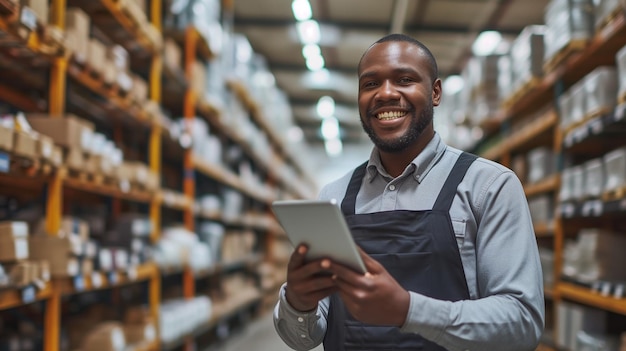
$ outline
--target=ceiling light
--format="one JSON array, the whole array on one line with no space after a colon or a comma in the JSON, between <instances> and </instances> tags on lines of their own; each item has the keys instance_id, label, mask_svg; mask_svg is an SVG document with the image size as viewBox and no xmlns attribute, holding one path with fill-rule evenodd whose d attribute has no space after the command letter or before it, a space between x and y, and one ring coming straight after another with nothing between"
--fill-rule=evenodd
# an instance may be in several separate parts
<instances>
[{"instance_id":1,"label":"ceiling light","mask_svg":"<svg viewBox=\"0 0 626 351\"><path fill-rule=\"evenodd\" d=\"M308 58L312 56L320 56L321 54L321 50L318 44L307 44L303 46L302 53L304 58Z\"/></svg>"},{"instance_id":2,"label":"ceiling light","mask_svg":"<svg viewBox=\"0 0 626 351\"><path fill-rule=\"evenodd\" d=\"M472 52L477 56L486 56L492 54L498 46L502 40L502 37L500 33L496 31L485 31L481 32L474 42L472 46Z\"/></svg>"},{"instance_id":3,"label":"ceiling light","mask_svg":"<svg viewBox=\"0 0 626 351\"><path fill-rule=\"evenodd\" d=\"M312 18L312 11L311 6L308 0L293 0L292 5L292 10L295 18L299 21L303 21L308 20Z\"/></svg>"},{"instance_id":4,"label":"ceiling light","mask_svg":"<svg viewBox=\"0 0 626 351\"><path fill-rule=\"evenodd\" d=\"M461 91L463 89L464 85L464 81L462 77L458 75L452 75L448 77L444 80L443 86L443 92L448 95L454 95Z\"/></svg>"},{"instance_id":5,"label":"ceiling light","mask_svg":"<svg viewBox=\"0 0 626 351\"><path fill-rule=\"evenodd\" d=\"M306 59L306 64L307 68L311 71L317 71L323 68L325 63L324 58L320 55L316 56L312 56Z\"/></svg>"},{"instance_id":6,"label":"ceiling light","mask_svg":"<svg viewBox=\"0 0 626 351\"><path fill-rule=\"evenodd\" d=\"M305 20L307 21L298 22L296 25L297 30L300 42L303 44L318 44L321 36L319 24L314 20Z\"/></svg>"},{"instance_id":7,"label":"ceiling light","mask_svg":"<svg viewBox=\"0 0 626 351\"><path fill-rule=\"evenodd\" d=\"M341 140L337 138L337 139L326 140L324 143L325 147L325 150L328 155L332 157L338 156L342 153L342 149L343 149Z\"/></svg>"},{"instance_id":8,"label":"ceiling light","mask_svg":"<svg viewBox=\"0 0 626 351\"><path fill-rule=\"evenodd\" d=\"M339 124L337 118L330 116L332 117L326 118L322 121L320 130L322 136L324 140L328 140L335 139L339 137Z\"/></svg>"},{"instance_id":9,"label":"ceiling light","mask_svg":"<svg viewBox=\"0 0 626 351\"><path fill-rule=\"evenodd\" d=\"M335 111L335 102L333 98L329 96L323 96L318 100L316 108L317 114L324 119L328 118L333 116Z\"/></svg>"}]
</instances>

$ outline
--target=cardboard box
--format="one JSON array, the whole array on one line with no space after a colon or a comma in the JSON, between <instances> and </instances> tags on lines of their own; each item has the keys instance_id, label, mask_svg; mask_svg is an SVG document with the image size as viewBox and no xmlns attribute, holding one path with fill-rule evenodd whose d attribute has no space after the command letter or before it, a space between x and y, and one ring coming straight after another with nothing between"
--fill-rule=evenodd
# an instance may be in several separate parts
<instances>
[{"instance_id":1,"label":"cardboard box","mask_svg":"<svg viewBox=\"0 0 626 351\"><path fill-rule=\"evenodd\" d=\"M137 75L132 75L133 83L133 87L131 91L134 98L137 103L142 103L148 99L148 90L149 90L147 82L144 79Z\"/></svg>"},{"instance_id":2,"label":"cardboard box","mask_svg":"<svg viewBox=\"0 0 626 351\"><path fill-rule=\"evenodd\" d=\"M29 257L29 244L27 238L22 238L0 237L0 262L12 262L25 259Z\"/></svg>"},{"instance_id":3,"label":"cardboard box","mask_svg":"<svg viewBox=\"0 0 626 351\"><path fill-rule=\"evenodd\" d=\"M0 150L8 151L12 151L13 149L13 142L14 136L13 138L14 130L10 128L0 125Z\"/></svg>"},{"instance_id":4,"label":"cardboard box","mask_svg":"<svg viewBox=\"0 0 626 351\"><path fill-rule=\"evenodd\" d=\"M144 324L124 324L124 332L126 341L128 345L138 344L144 342L153 342L156 338L156 330L155 326L151 323Z\"/></svg>"},{"instance_id":5,"label":"cardboard box","mask_svg":"<svg viewBox=\"0 0 626 351\"><path fill-rule=\"evenodd\" d=\"M103 43L96 39L90 37L88 44L87 59L87 63L91 69L101 75L103 74L107 49Z\"/></svg>"},{"instance_id":6,"label":"cardboard box","mask_svg":"<svg viewBox=\"0 0 626 351\"><path fill-rule=\"evenodd\" d=\"M58 256L70 257L82 255L85 246L78 236L72 235L61 236L43 235L33 235L28 238L30 255L33 259L44 259L53 260Z\"/></svg>"},{"instance_id":7,"label":"cardboard box","mask_svg":"<svg viewBox=\"0 0 626 351\"><path fill-rule=\"evenodd\" d=\"M29 235L28 225L26 222L20 221L0 221L0 239L5 238L25 238Z\"/></svg>"},{"instance_id":8,"label":"cardboard box","mask_svg":"<svg viewBox=\"0 0 626 351\"><path fill-rule=\"evenodd\" d=\"M75 57L79 62L84 63L87 56L90 27L90 17L82 9L75 7L66 8L65 19L65 32L67 41L75 55Z\"/></svg>"},{"instance_id":9,"label":"cardboard box","mask_svg":"<svg viewBox=\"0 0 626 351\"><path fill-rule=\"evenodd\" d=\"M80 267L78 259L62 253L56 253L51 251L43 252L38 248L38 250L35 255L30 254L32 259L46 261L48 265L48 275L57 278L62 278L76 276L79 272Z\"/></svg>"},{"instance_id":10,"label":"cardboard box","mask_svg":"<svg viewBox=\"0 0 626 351\"><path fill-rule=\"evenodd\" d=\"M85 335L82 345L82 350L99 351L123 351L126 347L126 341L124 335L123 327L120 322L108 321L99 324Z\"/></svg>"},{"instance_id":11,"label":"cardboard box","mask_svg":"<svg viewBox=\"0 0 626 351\"><path fill-rule=\"evenodd\" d=\"M163 53L163 57L165 66L175 69L182 69L182 53L181 49L177 43L170 38L166 38L164 41Z\"/></svg>"},{"instance_id":12,"label":"cardboard box","mask_svg":"<svg viewBox=\"0 0 626 351\"><path fill-rule=\"evenodd\" d=\"M13 153L17 155L29 158L34 159L38 158L37 146L38 142L37 137L31 134L19 131L15 131L14 138Z\"/></svg>"},{"instance_id":13,"label":"cardboard box","mask_svg":"<svg viewBox=\"0 0 626 351\"><path fill-rule=\"evenodd\" d=\"M94 124L71 114L60 116L53 116L46 114L26 114L27 121L35 131L48 136L52 138L55 143L68 148L72 147L86 150L92 137L94 130Z\"/></svg>"},{"instance_id":14,"label":"cardboard box","mask_svg":"<svg viewBox=\"0 0 626 351\"><path fill-rule=\"evenodd\" d=\"M38 22L44 25L48 23L49 11L48 0L21 0L22 6L26 6L30 8L35 14Z\"/></svg>"},{"instance_id":15,"label":"cardboard box","mask_svg":"<svg viewBox=\"0 0 626 351\"><path fill-rule=\"evenodd\" d=\"M54 142L51 137L41 134L37 135L37 146L36 144L37 157L47 162L54 163Z\"/></svg>"}]
</instances>

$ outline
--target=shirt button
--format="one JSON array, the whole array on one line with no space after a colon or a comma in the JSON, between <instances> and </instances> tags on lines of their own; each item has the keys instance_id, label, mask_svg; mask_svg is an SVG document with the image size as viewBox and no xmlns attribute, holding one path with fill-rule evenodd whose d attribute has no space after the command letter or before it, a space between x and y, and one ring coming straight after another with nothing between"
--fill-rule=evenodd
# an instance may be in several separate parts
<instances>
[{"instance_id":1,"label":"shirt button","mask_svg":"<svg viewBox=\"0 0 626 351\"><path fill-rule=\"evenodd\" d=\"M306 338L306 335L305 334L301 334L300 337L302 338Z\"/></svg>"},{"instance_id":2,"label":"shirt button","mask_svg":"<svg viewBox=\"0 0 626 351\"><path fill-rule=\"evenodd\" d=\"M395 185L392 184L388 186L389 190L394 191L396 189Z\"/></svg>"},{"instance_id":3,"label":"shirt button","mask_svg":"<svg viewBox=\"0 0 626 351\"><path fill-rule=\"evenodd\" d=\"M300 317L297 318L298 322L301 322L301 324L304 320L304 318Z\"/></svg>"}]
</instances>

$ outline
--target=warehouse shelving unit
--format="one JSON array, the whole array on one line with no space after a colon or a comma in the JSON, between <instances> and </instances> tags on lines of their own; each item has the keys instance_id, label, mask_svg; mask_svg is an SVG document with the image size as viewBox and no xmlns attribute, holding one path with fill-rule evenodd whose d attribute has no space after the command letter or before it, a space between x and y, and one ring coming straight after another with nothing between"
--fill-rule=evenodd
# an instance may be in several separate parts
<instances>
[{"instance_id":1,"label":"warehouse shelving unit","mask_svg":"<svg viewBox=\"0 0 626 351\"><path fill-rule=\"evenodd\" d=\"M113 218L122 214L126 206L146 208L153 226L151 242L159 241L165 212L177 212L186 228L193 231L199 218L257 231L263 239L262 251L235 262L221 262L209 270L194 273L188 266L176 271L161 270L153 263L142 264L126 271L102 272L61 279L55 278L39 287L31 286L0 291L0 311L20 307L40 301L44 303L44 351L59 351L61 338L62 300L77 294L141 283L146 284L150 314L158 322L163 290L162 280L171 275L180 275L183 295L189 298L197 295L196 284L199 279L210 279L212 285L219 286L221 277L229 272L240 270L252 271L261 262L272 260L267 249L282 232L267 208L273 200L283 197L297 198L310 197L314 190L314 185L280 136L276 135L242 84L231 82L229 86L248 108L251 118L268 134L273 150L271 162L257 153L238 132L223 123L225 116L189 86L192 59L210 60L214 56L205 40L195 28L172 32L161 27L163 5L160 0L151 0L147 16L153 26L165 36L173 37L185 51L185 68L179 69L165 66L158 46L125 9L119 0L51 0L50 5L51 19L49 25L63 32L66 7L77 6L92 14L93 27L106 33L113 43L121 45L128 51L135 69L148 78L149 100L161 106L168 105L186 118L201 117L207 120L215 132L240 146L249 159L266 174L267 190L247 185L237 173L221 165L207 163L196 156L190 148L182 146L168 135L169 131L142 106L132 102L115 87L107 86L91 72L91 68L79 62L59 43L40 36L40 31L30 30L25 38L19 38L23 25L16 25L16 17L0 15L0 33L2 37L14 39L17 44L14 48L16 72L25 72L23 82L12 87L0 83L0 99L18 109L27 112L48 112L53 118L71 112L88 116L98 123L113 126L113 138L117 145L125 144L131 132L140 150L134 152L147 161L151 171L160 174L178 167L181 182L178 188L162 187L157 191L121 187L105 178L88 177L62 166L57 166L0 152L10 159L10 167L0 176L3 192L26 192L32 197L41 197L45 203L45 228L48 233L59 233L63 216L71 203L102 201L109 202ZM218 326L226 324L240 313L249 314L263 297L260 291L232 296L215 304L211 321L192 333L174 342L162 345L158 342L139 346L135 350L156 350L193 349L195 340ZM201 176L237 191L263 211L250 212L239 218L226 218L220 213L200 213L195 208L196 188ZM295 168L302 179L290 179L274 171L287 165ZM34 67L23 57L37 61ZM89 110L103 111L98 117ZM172 164L172 160L182 160L178 166Z\"/></svg>"},{"instance_id":2,"label":"warehouse shelving unit","mask_svg":"<svg viewBox=\"0 0 626 351\"><path fill-rule=\"evenodd\" d=\"M626 210L626 193L605 194L599 198L591 198L581 202L560 202L559 195L564 158L577 156L585 158L597 157L616 147L626 145L626 124L624 120L626 101L618 99L618 106L607 114L586 116L585 120L565 130L560 126L557 98L565 89L578 81L595 68L604 65L615 65L615 53L626 44L626 14L619 12L600 29L581 50L573 50L541 78L534 81L513 99L506 100L499 112L482 124L488 138L477 149L478 153L485 157L499 162L509 167L513 166L514 158L538 146L545 146L552 150L558 163L557 172L534 184L523 184L528 198L546 193L553 198L557 208L553 223L534 223L538 244L554 249L555 257L553 274L554 285L545 287L547 331L546 339L538 350L556 350L553 333L563 321L558 319L556 306L563 301L570 301L616 314L622 317L626 316L626 297L616 297L602 293L591 287L566 281L562 277L564 241L575 235L577 231L587 225L610 229L618 223L618 219Z\"/></svg>"}]
</instances>

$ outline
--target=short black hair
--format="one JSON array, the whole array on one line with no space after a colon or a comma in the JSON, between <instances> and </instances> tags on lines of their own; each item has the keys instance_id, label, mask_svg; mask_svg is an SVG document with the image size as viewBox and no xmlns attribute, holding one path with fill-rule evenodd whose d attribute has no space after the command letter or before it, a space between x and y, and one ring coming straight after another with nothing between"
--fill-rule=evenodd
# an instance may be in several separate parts
<instances>
[{"instance_id":1,"label":"short black hair","mask_svg":"<svg viewBox=\"0 0 626 351\"><path fill-rule=\"evenodd\" d=\"M430 68L430 72L433 82L439 77L438 68L436 60L434 56L427 46L413 37L404 34L398 33L394 33L385 36L378 40L369 47L363 54L360 60L358 65L358 69L360 70L361 62L371 47L377 44L387 42L405 42L410 43L418 47L425 55L429 64Z\"/></svg>"}]
</instances>

